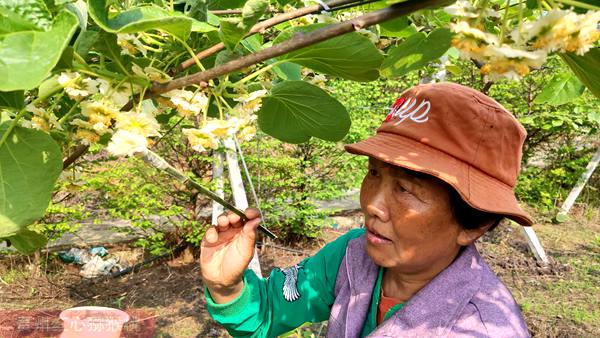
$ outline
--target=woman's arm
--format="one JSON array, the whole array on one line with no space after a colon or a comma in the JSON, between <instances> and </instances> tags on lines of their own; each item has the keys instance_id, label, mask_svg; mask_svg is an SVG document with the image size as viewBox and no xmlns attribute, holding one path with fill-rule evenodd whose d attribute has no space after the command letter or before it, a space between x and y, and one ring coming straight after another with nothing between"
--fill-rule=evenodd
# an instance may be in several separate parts
<instances>
[{"instance_id":1,"label":"woman's arm","mask_svg":"<svg viewBox=\"0 0 600 338\"><path fill-rule=\"evenodd\" d=\"M344 256L348 241L363 234L365 230L355 229L328 244L313 256L305 259L295 266L284 269L275 268L267 279L257 277L250 269L244 272L241 289L235 298L226 303L220 303L215 299L212 289L207 288L205 292L208 311L214 319L225 327L233 337L274 337L298 327L307 322L318 322L328 319L331 307L335 300L334 291L337 274L341 262Z\"/></svg>"}]
</instances>

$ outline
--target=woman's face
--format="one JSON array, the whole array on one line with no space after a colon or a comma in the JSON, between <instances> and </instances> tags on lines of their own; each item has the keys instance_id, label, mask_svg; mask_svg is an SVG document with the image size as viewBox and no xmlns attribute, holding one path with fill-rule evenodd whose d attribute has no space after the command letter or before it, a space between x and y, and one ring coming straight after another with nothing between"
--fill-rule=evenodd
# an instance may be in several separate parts
<instances>
[{"instance_id":1,"label":"woman's face","mask_svg":"<svg viewBox=\"0 0 600 338\"><path fill-rule=\"evenodd\" d=\"M425 273L433 268L439 271L452 262L463 243L463 232L452 214L447 185L438 179L425 175L414 176L411 172L370 157L369 162L369 170L362 183L360 198L361 207L365 215L365 223L367 230L367 252L376 264L388 268L396 269L405 273Z\"/></svg>"}]
</instances>

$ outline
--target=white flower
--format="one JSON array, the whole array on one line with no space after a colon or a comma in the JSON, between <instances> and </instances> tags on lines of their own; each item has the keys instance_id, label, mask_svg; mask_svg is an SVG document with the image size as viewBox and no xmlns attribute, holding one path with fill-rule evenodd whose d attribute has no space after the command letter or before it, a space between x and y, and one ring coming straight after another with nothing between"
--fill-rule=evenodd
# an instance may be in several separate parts
<instances>
[{"instance_id":1,"label":"white flower","mask_svg":"<svg viewBox=\"0 0 600 338\"><path fill-rule=\"evenodd\" d=\"M578 15L572 11L558 10L552 10L546 15L542 17L533 23L529 22L524 24L521 32L517 31L513 32L513 37L517 42L519 37L525 42L530 43L534 49L542 49L548 52L558 51L561 52L574 52L580 55L585 54L594 44L600 37L600 32L598 29L598 23L600 20L600 11L590 11L586 14Z\"/></svg>"},{"instance_id":2,"label":"white flower","mask_svg":"<svg viewBox=\"0 0 600 338\"><path fill-rule=\"evenodd\" d=\"M473 7L469 1L464 0L460 0L450 6L445 7L444 10L447 13L456 16L468 18L475 18L481 15L487 17L500 17L500 13L491 9L487 8L477 8Z\"/></svg>"},{"instance_id":3,"label":"white flower","mask_svg":"<svg viewBox=\"0 0 600 338\"><path fill-rule=\"evenodd\" d=\"M160 129L160 126L156 119L150 114L142 112L139 113L134 111L124 113L120 113L117 117L117 121L116 126L119 130L125 130L133 132L137 134L143 135L145 137L158 136L161 134L157 131Z\"/></svg>"},{"instance_id":4,"label":"white flower","mask_svg":"<svg viewBox=\"0 0 600 338\"><path fill-rule=\"evenodd\" d=\"M188 141L193 149L199 152L207 151L205 150L210 149L218 149L219 144L218 140L210 134L208 134L202 130L190 128L191 129L182 129L183 134L187 136Z\"/></svg>"},{"instance_id":5,"label":"white flower","mask_svg":"<svg viewBox=\"0 0 600 338\"><path fill-rule=\"evenodd\" d=\"M537 68L542 66L546 59L547 54L543 50L533 51L527 51L504 44L500 47L496 46L488 46L485 50L485 54L492 59L496 58L503 59L505 58L510 59L517 59L522 60L523 63L529 66Z\"/></svg>"},{"instance_id":6,"label":"white flower","mask_svg":"<svg viewBox=\"0 0 600 338\"><path fill-rule=\"evenodd\" d=\"M147 148L148 144L147 139L142 135L126 130L118 130L112 137L106 149L111 154L115 156L123 156L127 155L130 156L138 152L142 152Z\"/></svg>"},{"instance_id":7,"label":"white flower","mask_svg":"<svg viewBox=\"0 0 600 338\"><path fill-rule=\"evenodd\" d=\"M95 94L99 92L98 87L100 84L97 80L90 78L85 78L81 80L81 81L86 91L90 94Z\"/></svg>"},{"instance_id":8,"label":"white flower","mask_svg":"<svg viewBox=\"0 0 600 338\"><path fill-rule=\"evenodd\" d=\"M184 90L172 90L162 95L168 97L169 97L171 102L180 114L185 117L195 116L208 109L208 98L201 92L194 93L190 91Z\"/></svg>"},{"instance_id":9,"label":"white flower","mask_svg":"<svg viewBox=\"0 0 600 338\"><path fill-rule=\"evenodd\" d=\"M86 97L90 95L90 92L87 90L82 88L79 84L80 74L76 72L62 72L57 80L60 85L64 87L65 91L70 98L74 100L79 100Z\"/></svg>"},{"instance_id":10,"label":"white flower","mask_svg":"<svg viewBox=\"0 0 600 338\"><path fill-rule=\"evenodd\" d=\"M240 102L242 106L242 110L248 113L252 113L257 111L261 109L262 103L262 99L267 93L267 91L263 89L264 90L258 90L253 92L249 94L243 95L233 100Z\"/></svg>"},{"instance_id":11,"label":"white flower","mask_svg":"<svg viewBox=\"0 0 600 338\"><path fill-rule=\"evenodd\" d=\"M104 95L108 92L110 88L110 83L106 80L101 78L97 78L99 79L96 79L97 84L98 92Z\"/></svg>"},{"instance_id":12,"label":"white flower","mask_svg":"<svg viewBox=\"0 0 600 338\"><path fill-rule=\"evenodd\" d=\"M62 72L59 76L57 80L60 85L64 87L67 86L72 85L70 84L75 83L80 76L80 74L76 72Z\"/></svg>"},{"instance_id":13,"label":"white flower","mask_svg":"<svg viewBox=\"0 0 600 338\"><path fill-rule=\"evenodd\" d=\"M450 24L450 27L453 32L461 34L467 37L482 41L488 44L499 44L498 38L494 35L473 27L466 21L458 21L460 22Z\"/></svg>"},{"instance_id":14,"label":"white flower","mask_svg":"<svg viewBox=\"0 0 600 338\"><path fill-rule=\"evenodd\" d=\"M35 105L31 103L27 105L26 105L25 109L27 110L25 111L31 112L35 115L40 116L45 116L47 113L45 109L35 106Z\"/></svg>"},{"instance_id":15,"label":"white flower","mask_svg":"<svg viewBox=\"0 0 600 338\"><path fill-rule=\"evenodd\" d=\"M122 107L126 105L129 101L131 96L132 96L132 92L131 90L128 86L124 86L118 89L113 89L108 96L108 99L117 107Z\"/></svg>"},{"instance_id":16,"label":"white flower","mask_svg":"<svg viewBox=\"0 0 600 338\"><path fill-rule=\"evenodd\" d=\"M139 39L139 38L132 34L117 34L117 43L122 49L120 54L127 55L134 55L140 52L146 57L147 52L147 48Z\"/></svg>"},{"instance_id":17,"label":"white flower","mask_svg":"<svg viewBox=\"0 0 600 338\"><path fill-rule=\"evenodd\" d=\"M232 135L236 133L240 126L240 120L234 117L227 120L211 120L207 121L205 126L200 130L204 133L213 137L221 139Z\"/></svg>"},{"instance_id":18,"label":"white flower","mask_svg":"<svg viewBox=\"0 0 600 338\"><path fill-rule=\"evenodd\" d=\"M27 123L28 128L36 129L48 132L52 129L62 130L63 129L55 115L52 113L47 111L43 108L38 107L30 103L25 107L26 111L32 112L34 116L30 119L32 120Z\"/></svg>"},{"instance_id":19,"label":"white flower","mask_svg":"<svg viewBox=\"0 0 600 338\"><path fill-rule=\"evenodd\" d=\"M526 42L539 35L543 32L547 32L560 20L569 13L568 11L558 10L553 10L542 16L535 22L527 22L523 24L520 33L518 29L511 33L511 37L516 41ZM519 40L519 34L521 40Z\"/></svg>"},{"instance_id":20,"label":"white flower","mask_svg":"<svg viewBox=\"0 0 600 338\"><path fill-rule=\"evenodd\" d=\"M243 128L238 132L237 136L238 140L242 142L247 141L253 138L256 134L256 129L253 125L248 125Z\"/></svg>"},{"instance_id":21,"label":"white flower","mask_svg":"<svg viewBox=\"0 0 600 338\"><path fill-rule=\"evenodd\" d=\"M164 83L170 81L172 78L159 70L155 68L148 66L142 69L141 67L134 63L132 67L132 71L137 75L145 78L151 81L154 81L160 83Z\"/></svg>"}]
</instances>

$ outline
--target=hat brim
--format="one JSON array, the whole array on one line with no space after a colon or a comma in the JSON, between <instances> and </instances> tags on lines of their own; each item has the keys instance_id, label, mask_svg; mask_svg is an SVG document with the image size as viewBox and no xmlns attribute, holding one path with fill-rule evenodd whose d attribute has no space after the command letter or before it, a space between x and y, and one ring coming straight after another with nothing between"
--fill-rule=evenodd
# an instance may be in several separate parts
<instances>
[{"instance_id":1,"label":"hat brim","mask_svg":"<svg viewBox=\"0 0 600 338\"><path fill-rule=\"evenodd\" d=\"M480 170L439 150L412 139L400 135L378 131L376 135L357 143L345 145L346 151L355 154L370 156L385 162L412 170L425 173L437 177L452 186L460 195L462 199L474 208L484 211L503 215L524 226L531 226L533 222L531 216L521 209L515 196L512 187L494 178L487 175Z\"/></svg>"}]
</instances>

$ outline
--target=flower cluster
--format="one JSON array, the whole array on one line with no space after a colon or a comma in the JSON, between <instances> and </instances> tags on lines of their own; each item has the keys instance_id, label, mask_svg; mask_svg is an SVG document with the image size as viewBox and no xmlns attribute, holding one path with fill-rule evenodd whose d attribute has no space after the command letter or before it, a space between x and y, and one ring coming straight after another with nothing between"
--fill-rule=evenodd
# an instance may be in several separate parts
<instances>
[{"instance_id":1,"label":"flower cluster","mask_svg":"<svg viewBox=\"0 0 600 338\"><path fill-rule=\"evenodd\" d=\"M109 86L108 81L101 79L83 78L78 72L64 72L59 75L57 82L63 87L67 95L72 99L77 101L99 92L105 93Z\"/></svg>"},{"instance_id":2,"label":"flower cluster","mask_svg":"<svg viewBox=\"0 0 600 338\"><path fill-rule=\"evenodd\" d=\"M591 11L585 14L577 14L571 11L559 10L552 10L535 22L527 22L519 29L514 30L512 33L513 40L526 44L534 48L542 50L548 53L553 52L573 52L579 55L585 54L600 37L600 32L598 29L598 23L600 20L600 11Z\"/></svg>"},{"instance_id":3,"label":"flower cluster","mask_svg":"<svg viewBox=\"0 0 600 338\"><path fill-rule=\"evenodd\" d=\"M44 108L36 106L30 103L25 107L26 111L31 112L33 116L32 116L31 120L21 120L21 126L28 128L41 130L45 132L49 132L53 129L62 130L62 128L57 118L52 112L48 111Z\"/></svg>"},{"instance_id":4,"label":"flower cluster","mask_svg":"<svg viewBox=\"0 0 600 338\"><path fill-rule=\"evenodd\" d=\"M135 55L140 52L143 56L147 55L148 50L147 46L143 44L137 36L133 34L117 34L117 43L121 48L121 54L126 55Z\"/></svg>"},{"instance_id":5,"label":"flower cluster","mask_svg":"<svg viewBox=\"0 0 600 338\"><path fill-rule=\"evenodd\" d=\"M160 136L159 130L160 126L154 115L157 110L150 100L142 101L142 105L131 111L127 112L121 112L117 115L115 127L116 131L112 136L110 141L106 149L111 154L115 156L130 156L137 152L145 150L152 142L149 138L151 137Z\"/></svg>"},{"instance_id":6,"label":"flower cluster","mask_svg":"<svg viewBox=\"0 0 600 338\"><path fill-rule=\"evenodd\" d=\"M81 114L86 120L78 118L71 121L71 125L78 127L74 136L83 143L89 145L97 142L102 135L109 133L112 122L118 115L118 110L105 102L95 101L85 101L81 103Z\"/></svg>"},{"instance_id":7,"label":"flower cluster","mask_svg":"<svg viewBox=\"0 0 600 338\"><path fill-rule=\"evenodd\" d=\"M203 127L198 129L194 128L189 128L181 130L186 137L192 149L202 152L212 149L218 149L222 141L230 137L236 136L239 141L247 141L254 137L256 133L256 129L252 124L252 120L246 119L241 119L236 117L232 117L226 120L216 119L206 121Z\"/></svg>"},{"instance_id":8,"label":"flower cluster","mask_svg":"<svg viewBox=\"0 0 600 338\"><path fill-rule=\"evenodd\" d=\"M224 139L235 136L241 141L247 141L254 137L256 133L256 129L253 123L257 116L253 114L261 108L262 102L262 97L267 94L266 90L259 90L247 94L241 95L233 100L239 102L230 112L231 117L226 120L222 119L213 119L207 120L201 128L189 128L181 130L187 138L190 145L193 149L199 152L203 152L212 149L218 149Z\"/></svg>"},{"instance_id":9,"label":"flower cluster","mask_svg":"<svg viewBox=\"0 0 600 338\"><path fill-rule=\"evenodd\" d=\"M207 111L209 102L208 98L203 92L194 92L186 90L173 90L161 95L169 99L160 98L156 100L161 104L168 107L175 108L182 117L191 117L196 116Z\"/></svg>"},{"instance_id":10,"label":"flower cluster","mask_svg":"<svg viewBox=\"0 0 600 338\"><path fill-rule=\"evenodd\" d=\"M105 134L110 133L113 122L119 116L119 108L126 104L135 91L140 90L136 86L130 85L123 85L116 87L112 87L110 83L105 79L84 77L76 72L62 72L58 78L58 83L63 86L66 94L72 99L80 102L81 113L81 117L72 120L70 124L75 127L75 138L84 144L89 145L95 143ZM36 120L32 117L32 124Z\"/></svg>"},{"instance_id":11,"label":"flower cluster","mask_svg":"<svg viewBox=\"0 0 600 338\"><path fill-rule=\"evenodd\" d=\"M523 76L528 74L532 68L539 68L546 60L548 54L552 52L573 52L582 55L589 50L600 37L600 33L597 28L600 17L600 12L594 11L579 15L569 10L551 10L533 22L518 23L518 27L511 32L505 32L505 26L500 36L486 30L482 20L489 17L498 18L501 14L486 8L476 8L468 1L458 1L453 5L445 8L445 11L458 17L458 21L450 25L451 30L457 34L451 44L459 50L461 57L475 60L481 64L481 72L492 80L500 78L519 79Z\"/></svg>"}]
</instances>

